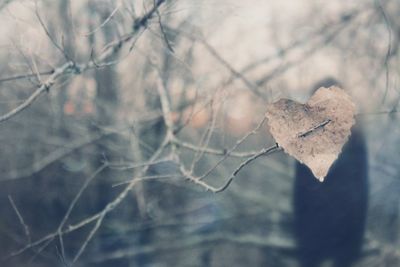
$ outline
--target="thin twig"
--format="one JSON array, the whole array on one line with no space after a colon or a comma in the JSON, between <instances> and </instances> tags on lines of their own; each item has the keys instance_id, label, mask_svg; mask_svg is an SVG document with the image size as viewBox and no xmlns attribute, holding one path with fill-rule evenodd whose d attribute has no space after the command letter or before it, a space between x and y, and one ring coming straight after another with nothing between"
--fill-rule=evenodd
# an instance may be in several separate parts
<instances>
[{"instance_id":1,"label":"thin twig","mask_svg":"<svg viewBox=\"0 0 400 267\"><path fill-rule=\"evenodd\" d=\"M276 145L260 150L260 152L249 158L240 164L239 166L232 174L228 179L224 185L217 189L212 192L217 193L224 191L227 187L228 188L238 173L246 166L256 159L260 157L280 150L280 148L277 143Z\"/></svg>"},{"instance_id":2,"label":"thin twig","mask_svg":"<svg viewBox=\"0 0 400 267\"><path fill-rule=\"evenodd\" d=\"M63 235L63 228L71 213L79 199L92 180L97 177L97 175L103 171L107 166L106 162L98 168L85 182L82 186L69 206L68 209L58 227L57 232L59 238L61 249L61 253L64 258L65 258L65 251L62 237Z\"/></svg>"},{"instance_id":3,"label":"thin twig","mask_svg":"<svg viewBox=\"0 0 400 267\"><path fill-rule=\"evenodd\" d=\"M389 88L389 78L390 73L389 66L389 60L391 55L392 45L392 29L391 25L384 8L379 0L376 0L375 2L379 10L382 14L388 33L388 41L386 54L384 62L386 78L385 83L385 90L384 95L382 101L382 105L386 100L387 95Z\"/></svg>"},{"instance_id":4,"label":"thin twig","mask_svg":"<svg viewBox=\"0 0 400 267\"><path fill-rule=\"evenodd\" d=\"M225 149L220 149L220 150L212 148L206 147L200 147L184 141L174 138L174 139L170 141L174 143L178 146L195 152L199 151L203 151L205 153L213 155L217 155L222 156L226 155L228 151ZM258 153L257 151L239 152L234 152L234 151L229 154L230 157L243 158L252 156Z\"/></svg>"},{"instance_id":5,"label":"thin twig","mask_svg":"<svg viewBox=\"0 0 400 267\"><path fill-rule=\"evenodd\" d=\"M199 39L194 36L190 33L179 30L179 32L188 38L192 40L196 40L200 42L215 59L222 65L231 72L231 74L239 79L255 94L260 97L264 99L266 98L265 94L261 91L258 85L250 81L244 74L233 67L226 59L222 57L218 51L202 37ZM177 31L170 28L169 29L169 30L173 31Z\"/></svg>"},{"instance_id":6,"label":"thin twig","mask_svg":"<svg viewBox=\"0 0 400 267\"><path fill-rule=\"evenodd\" d=\"M0 83L8 82L17 80L22 79L30 78L32 77L36 77L38 74L42 76L46 75L50 75L54 73L54 71L52 70L48 71L45 71L41 72L33 73L18 75L10 77L0 78Z\"/></svg>"},{"instance_id":7,"label":"thin twig","mask_svg":"<svg viewBox=\"0 0 400 267\"><path fill-rule=\"evenodd\" d=\"M90 144L104 137L114 133L103 133L101 134L76 140L69 143L67 147L60 148L52 152L51 152L29 167L24 169L20 169L7 175L4 175L4 178L0 180L1 181L13 180L18 179L29 177L33 174L38 172L42 170L54 162L61 159L76 150L81 148L86 145Z\"/></svg>"},{"instance_id":8,"label":"thin twig","mask_svg":"<svg viewBox=\"0 0 400 267\"><path fill-rule=\"evenodd\" d=\"M140 181L151 180L155 180L171 178L176 178L180 177L180 175L172 174L170 175L155 175L139 177L136 177L135 180ZM112 187L117 187L123 185L129 184L132 180L130 178L129 180L113 184Z\"/></svg>"},{"instance_id":9,"label":"thin twig","mask_svg":"<svg viewBox=\"0 0 400 267\"><path fill-rule=\"evenodd\" d=\"M305 131L298 134L297 137L300 138L305 137L309 135L315 131L321 128L322 128L332 121L331 119L327 119L325 120L321 123L317 125L313 126L309 129Z\"/></svg>"},{"instance_id":10,"label":"thin twig","mask_svg":"<svg viewBox=\"0 0 400 267\"><path fill-rule=\"evenodd\" d=\"M143 162L141 163L127 164L113 163L109 163L109 168L111 169L122 170L126 170L135 169L141 167L143 167L149 165L149 162ZM152 161L150 165L153 165L168 162L171 160L167 158L161 158L161 159L153 161Z\"/></svg>"},{"instance_id":11,"label":"thin twig","mask_svg":"<svg viewBox=\"0 0 400 267\"><path fill-rule=\"evenodd\" d=\"M120 5L117 5L116 7L104 21L98 26L94 29L82 35L86 36L86 37L91 35L95 33L106 25L112 18L119 9L120 7Z\"/></svg>"},{"instance_id":12,"label":"thin twig","mask_svg":"<svg viewBox=\"0 0 400 267\"><path fill-rule=\"evenodd\" d=\"M76 64L70 60L66 63L55 69L51 76L47 79L45 83L40 86L31 96L20 105L5 114L0 116L0 123L5 121L11 118L19 113L31 105L40 95L49 90L59 77L65 74L70 73L79 74L89 69L96 68L99 64L94 63L91 59L91 61L85 64ZM159 0L153 8L139 19L135 21L134 27L134 31L105 49L98 58L96 62L102 62L106 60L111 56L121 51L123 44L127 43L131 40L136 36L142 33L141 29L147 27L147 21L152 18L156 11L161 5L166 0ZM44 31L48 32L46 28L41 20L40 16L38 16L39 21L43 24ZM62 51L61 47L56 43L53 44Z\"/></svg>"},{"instance_id":13,"label":"thin twig","mask_svg":"<svg viewBox=\"0 0 400 267\"><path fill-rule=\"evenodd\" d=\"M82 220L77 223L70 225L60 232L64 235L75 231L93 222L96 222L95 228L91 229L97 231L96 224L97 226L97 221L102 220L102 218L118 206L122 200L124 200L130 190L136 185L138 181L133 177L130 183L122 190L120 194L107 204L105 208L99 212L93 215ZM17 256L29 249L51 241L60 234L57 229L56 231L45 236L8 255L5 259ZM148 160L149 164L143 167L137 176L142 176L146 172L153 161L157 160L164 150L168 143L168 139L165 139L160 146L154 153L150 159ZM85 247L93 236L93 234L89 234L85 242ZM82 252L77 251L80 255L83 252L84 248L83 248ZM74 258L78 259L77 258L77 253Z\"/></svg>"},{"instance_id":14,"label":"thin twig","mask_svg":"<svg viewBox=\"0 0 400 267\"><path fill-rule=\"evenodd\" d=\"M211 109L211 120L209 120L208 126L206 130L201 138L199 144L201 148L205 148L209 145L210 141L211 138L215 128L216 123L217 113L215 112L214 101L211 101L210 105ZM204 155L204 151L205 150L201 149L196 152L191 164L190 171L192 173L196 165Z\"/></svg>"},{"instance_id":15,"label":"thin twig","mask_svg":"<svg viewBox=\"0 0 400 267\"><path fill-rule=\"evenodd\" d=\"M250 157L244 161L238 166L227 180L223 185L219 187L215 187L208 184L202 180L200 179L203 177L196 177L194 176L188 171L184 168L183 164L180 164L180 170L185 177L190 181L205 188L208 191L215 193L219 193L227 189L229 186L233 181L237 175L242 169L253 161L262 156L278 151L282 150L281 149L278 145L279 144L274 144L276 145L266 148L264 148L257 153Z\"/></svg>"},{"instance_id":16,"label":"thin twig","mask_svg":"<svg viewBox=\"0 0 400 267\"><path fill-rule=\"evenodd\" d=\"M73 66L73 62L68 62L56 69L55 69L53 74L47 79L45 83L44 83L20 105L16 107L16 108L1 116L0 117L0 123L9 119L16 115L28 107L40 96L51 88L51 87L59 77L60 76Z\"/></svg>"},{"instance_id":17,"label":"thin twig","mask_svg":"<svg viewBox=\"0 0 400 267\"><path fill-rule=\"evenodd\" d=\"M42 19L39 13L38 7L37 5L37 1L35 1L35 13L37 18L45 33L48 37L49 39L56 49L58 49L65 58L67 61L71 61L71 59L64 49L59 45L50 33Z\"/></svg>"},{"instance_id":18,"label":"thin twig","mask_svg":"<svg viewBox=\"0 0 400 267\"><path fill-rule=\"evenodd\" d=\"M14 210L17 216L19 221L23 228L28 242L29 243L31 242L31 238L29 228L25 222L21 214L17 208L15 203L12 198L10 194L8 197L10 203Z\"/></svg>"},{"instance_id":19,"label":"thin twig","mask_svg":"<svg viewBox=\"0 0 400 267\"><path fill-rule=\"evenodd\" d=\"M73 263L77 261L77 260L81 255L84 251L89 242L100 227L102 222L107 214L113 210L120 204L122 200L124 200L129 191L137 184L139 180L136 180L134 176L131 181L117 197L113 201L109 202L103 210L97 214L98 216L96 220L96 223L76 254L73 259ZM164 150L170 141L166 137L158 149L153 155L148 162L150 163L158 158ZM147 171L150 165L143 167L139 174L140 177Z\"/></svg>"},{"instance_id":20,"label":"thin twig","mask_svg":"<svg viewBox=\"0 0 400 267\"><path fill-rule=\"evenodd\" d=\"M174 53L174 50L171 45L166 34L163 24L162 25L161 15L158 9L157 8L156 13L158 18L158 22L162 36L163 36L165 43L170 52ZM156 0L154 0L154 5L156 5Z\"/></svg>"},{"instance_id":21,"label":"thin twig","mask_svg":"<svg viewBox=\"0 0 400 267\"><path fill-rule=\"evenodd\" d=\"M263 117L263 118L259 123L253 130L249 132L236 142L236 143L233 147L229 149L225 155L212 167L199 178L200 180L203 179L209 175L214 170L224 161L225 161L232 152L237 149L238 146L240 145L252 135L256 134L257 132L265 122L266 121L266 117Z\"/></svg>"}]
</instances>

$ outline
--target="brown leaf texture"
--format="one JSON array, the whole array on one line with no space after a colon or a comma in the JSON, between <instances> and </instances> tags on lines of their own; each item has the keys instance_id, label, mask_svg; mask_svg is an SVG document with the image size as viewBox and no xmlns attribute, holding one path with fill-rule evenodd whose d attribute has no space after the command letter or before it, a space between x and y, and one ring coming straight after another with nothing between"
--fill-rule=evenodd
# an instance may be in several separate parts
<instances>
[{"instance_id":1,"label":"brown leaf texture","mask_svg":"<svg viewBox=\"0 0 400 267\"><path fill-rule=\"evenodd\" d=\"M334 86L329 88L322 87L318 89L305 105L292 100L286 99L281 99L267 107L266 115L271 133L275 140L284 151L309 167L316 178L322 182L326 176L331 166L338 157L341 152L342 148L347 141L351 133L351 128L355 122L354 118L355 112L355 105L348 94L343 90Z\"/></svg>"}]
</instances>

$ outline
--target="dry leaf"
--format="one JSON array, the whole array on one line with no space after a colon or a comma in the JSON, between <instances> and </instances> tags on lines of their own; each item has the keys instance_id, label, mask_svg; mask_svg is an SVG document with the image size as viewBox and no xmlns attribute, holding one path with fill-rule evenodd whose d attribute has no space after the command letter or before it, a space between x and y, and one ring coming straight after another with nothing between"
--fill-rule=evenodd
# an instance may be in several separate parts
<instances>
[{"instance_id":1,"label":"dry leaf","mask_svg":"<svg viewBox=\"0 0 400 267\"><path fill-rule=\"evenodd\" d=\"M281 99L274 103L268 106L266 114L271 133L276 141L284 150L284 151L309 167L316 178L322 182L327 174L331 166L337 158L350 135L351 128L354 123L355 106L348 94L338 87L333 86L329 88L320 87L305 105L288 99Z\"/></svg>"}]
</instances>

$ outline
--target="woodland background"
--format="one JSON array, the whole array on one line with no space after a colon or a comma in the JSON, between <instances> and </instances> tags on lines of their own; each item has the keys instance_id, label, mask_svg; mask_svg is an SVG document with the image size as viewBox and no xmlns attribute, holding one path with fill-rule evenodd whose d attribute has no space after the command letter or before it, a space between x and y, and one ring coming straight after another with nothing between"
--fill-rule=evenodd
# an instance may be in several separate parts
<instances>
[{"instance_id":1,"label":"woodland background","mask_svg":"<svg viewBox=\"0 0 400 267\"><path fill-rule=\"evenodd\" d=\"M368 142L370 180L369 214L364 252L359 266L400 266L400 129L398 109L400 97L399 49L400 45L400 2L396 0L317 1L311 0L260 1L108 0L1 0L0 6L0 248L1 266L296 266L295 249L292 232L292 193L294 160L282 152L271 153L246 164L246 160L262 149L273 146L274 142L263 121L266 105L283 97L305 102L314 84L329 77L337 79L352 96L358 107L357 119L364 127ZM216 194L211 191L224 185L236 170L235 178L225 190Z\"/></svg>"}]
</instances>

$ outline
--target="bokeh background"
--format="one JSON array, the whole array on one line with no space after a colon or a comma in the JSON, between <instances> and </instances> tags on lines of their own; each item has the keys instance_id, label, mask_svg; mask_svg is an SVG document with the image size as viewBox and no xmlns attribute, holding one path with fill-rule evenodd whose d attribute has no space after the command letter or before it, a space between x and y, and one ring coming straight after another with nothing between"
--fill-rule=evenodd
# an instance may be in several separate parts
<instances>
[{"instance_id":1,"label":"bokeh background","mask_svg":"<svg viewBox=\"0 0 400 267\"><path fill-rule=\"evenodd\" d=\"M369 190L367 227L362 255L356 266L400 266L400 129L398 109L400 97L399 77L400 1L393 0L320 1L316 0L246 1L225 0L215 1L155 0L0 0L0 117L22 104L43 84L49 87L26 108L0 123L0 266L298 266L293 231L292 195L294 180L294 159L279 151L260 157L242 168L228 188L217 194L206 190L208 185L218 188L224 184L241 163L261 149L275 145L263 119L267 104L283 97L305 102L317 82L334 78L351 94L358 109L357 122L362 125L367 139L369 166ZM71 66L54 76L69 61Z\"/></svg>"}]
</instances>

